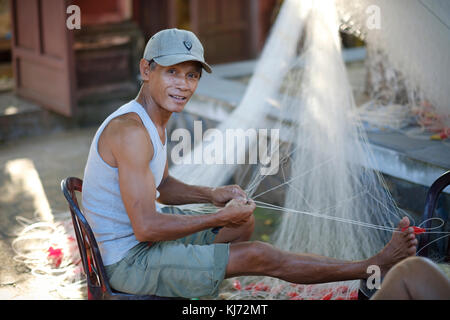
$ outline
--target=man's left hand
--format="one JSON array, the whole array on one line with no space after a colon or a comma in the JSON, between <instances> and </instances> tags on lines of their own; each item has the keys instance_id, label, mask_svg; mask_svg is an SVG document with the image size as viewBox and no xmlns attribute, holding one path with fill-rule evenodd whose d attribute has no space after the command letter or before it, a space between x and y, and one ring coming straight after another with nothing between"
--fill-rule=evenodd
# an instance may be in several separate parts
<instances>
[{"instance_id":1,"label":"man's left hand","mask_svg":"<svg viewBox=\"0 0 450 320\"><path fill-rule=\"evenodd\" d=\"M226 185L228 186L217 187L212 189L211 196L211 201L215 206L222 207L226 205L230 200L235 199L247 199L247 195L244 190L243 190L237 185Z\"/></svg>"}]
</instances>

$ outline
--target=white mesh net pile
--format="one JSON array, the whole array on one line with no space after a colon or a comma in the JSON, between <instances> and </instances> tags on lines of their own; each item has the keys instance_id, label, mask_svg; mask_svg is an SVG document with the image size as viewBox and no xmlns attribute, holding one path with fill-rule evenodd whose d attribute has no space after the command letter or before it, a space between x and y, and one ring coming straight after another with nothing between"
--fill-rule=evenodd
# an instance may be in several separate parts
<instances>
[{"instance_id":1,"label":"white mesh net pile","mask_svg":"<svg viewBox=\"0 0 450 320\"><path fill-rule=\"evenodd\" d=\"M440 132L448 136L450 124L450 76L448 71L450 67L450 2L443 0L362 0L354 1L336 0L341 23L341 29L361 37L365 40L368 54L369 85L368 89L373 100L359 111L367 115L367 121L396 129L404 127L411 123L411 116L415 117L418 124L427 132ZM390 121L394 117L398 120L395 124ZM374 109L379 110L376 116ZM399 106L403 105L403 111Z\"/></svg>"}]
</instances>

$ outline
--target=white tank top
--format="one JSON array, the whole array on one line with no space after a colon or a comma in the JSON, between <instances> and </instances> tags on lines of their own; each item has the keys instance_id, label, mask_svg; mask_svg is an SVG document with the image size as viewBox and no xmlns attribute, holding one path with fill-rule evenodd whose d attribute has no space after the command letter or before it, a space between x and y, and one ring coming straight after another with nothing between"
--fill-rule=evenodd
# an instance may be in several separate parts
<instances>
[{"instance_id":1,"label":"white tank top","mask_svg":"<svg viewBox=\"0 0 450 320\"><path fill-rule=\"evenodd\" d=\"M166 135L166 141L163 145L157 130L145 109L137 101L133 100L118 109L107 118L101 125L94 136L90 149L83 178L82 201L85 215L93 231L99 246L104 265L109 265L119 261L124 257L127 251L139 243L135 237L128 214L125 209L121 195L119 186L118 169L107 164L101 157L98 151L98 140L106 125L113 119L121 115L132 112L137 113L148 132L153 145L154 154L149 166L154 176L156 188L162 180L167 158L167 131ZM159 203L155 202L157 210L161 209ZM156 198L160 193L156 191Z\"/></svg>"}]
</instances>

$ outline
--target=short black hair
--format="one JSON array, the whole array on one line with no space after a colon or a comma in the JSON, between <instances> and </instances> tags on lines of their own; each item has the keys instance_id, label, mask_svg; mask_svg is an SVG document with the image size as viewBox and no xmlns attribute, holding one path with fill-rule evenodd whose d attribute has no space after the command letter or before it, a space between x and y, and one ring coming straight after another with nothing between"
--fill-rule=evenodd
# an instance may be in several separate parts
<instances>
[{"instance_id":1,"label":"short black hair","mask_svg":"<svg viewBox=\"0 0 450 320\"><path fill-rule=\"evenodd\" d=\"M149 62L150 70L153 71L156 67L157 63L152 59L153 60L147 61Z\"/></svg>"}]
</instances>

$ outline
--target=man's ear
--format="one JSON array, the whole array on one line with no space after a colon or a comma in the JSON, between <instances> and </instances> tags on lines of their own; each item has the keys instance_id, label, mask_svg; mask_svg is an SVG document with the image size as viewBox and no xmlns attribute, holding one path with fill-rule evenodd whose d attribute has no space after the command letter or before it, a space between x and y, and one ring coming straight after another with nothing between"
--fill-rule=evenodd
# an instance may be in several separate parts
<instances>
[{"instance_id":1,"label":"man's ear","mask_svg":"<svg viewBox=\"0 0 450 320\"><path fill-rule=\"evenodd\" d=\"M142 58L140 61L140 73L142 81L145 81L149 80L150 67L150 63L145 59Z\"/></svg>"}]
</instances>

